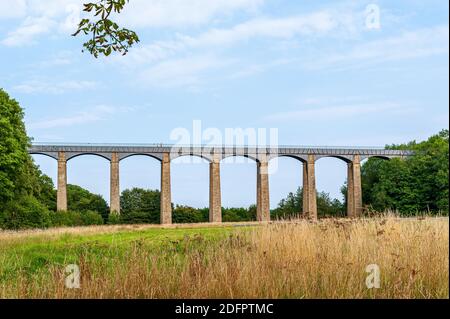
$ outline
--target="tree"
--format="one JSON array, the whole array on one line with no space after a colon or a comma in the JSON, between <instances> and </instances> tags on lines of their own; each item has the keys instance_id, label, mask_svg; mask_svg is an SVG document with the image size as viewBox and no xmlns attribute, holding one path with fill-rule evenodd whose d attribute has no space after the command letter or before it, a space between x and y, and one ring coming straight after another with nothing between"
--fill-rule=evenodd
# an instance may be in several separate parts
<instances>
[{"instance_id":1,"label":"tree","mask_svg":"<svg viewBox=\"0 0 450 319\"><path fill-rule=\"evenodd\" d=\"M208 215L209 209L199 209L187 206L182 205L178 205L174 208L173 213L173 222L178 223L194 223L207 222L208 220Z\"/></svg>"},{"instance_id":2,"label":"tree","mask_svg":"<svg viewBox=\"0 0 450 319\"><path fill-rule=\"evenodd\" d=\"M40 171L38 167L35 167L36 176L35 189L35 195L37 199L51 211L56 211L56 200L57 192L54 186L52 179L48 176L44 174Z\"/></svg>"},{"instance_id":3,"label":"tree","mask_svg":"<svg viewBox=\"0 0 450 319\"><path fill-rule=\"evenodd\" d=\"M248 208L223 208L222 211L222 220L225 222L248 221L256 220L256 205L252 205Z\"/></svg>"},{"instance_id":4,"label":"tree","mask_svg":"<svg viewBox=\"0 0 450 319\"><path fill-rule=\"evenodd\" d=\"M104 220L107 220L109 212L109 208L107 203L101 195L94 194L83 188L79 186L68 184L67 189L68 207L69 211L85 212L92 211L97 212L101 214Z\"/></svg>"},{"instance_id":5,"label":"tree","mask_svg":"<svg viewBox=\"0 0 450 319\"><path fill-rule=\"evenodd\" d=\"M127 189L122 192L120 200L121 208L121 221L127 223L160 223L160 190L147 190L140 188L132 188L131 190Z\"/></svg>"},{"instance_id":6,"label":"tree","mask_svg":"<svg viewBox=\"0 0 450 319\"><path fill-rule=\"evenodd\" d=\"M112 12L119 13L121 12L128 0L101 0L97 2L85 3L83 11L89 13L93 12L95 20L93 21L86 18L82 19L79 24L77 30L72 36L76 36L81 33L85 35L89 35L92 38L83 44L84 48L90 52L96 59L101 53L108 57L113 51L118 52L124 55L128 52L129 48L136 43L140 41L138 36L134 31L124 28L120 28L118 24L109 19Z\"/></svg>"},{"instance_id":7,"label":"tree","mask_svg":"<svg viewBox=\"0 0 450 319\"><path fill-rule=\"evenodd\" d=\"M21 195L30 191L28 182L28 176L32 167L32 160L28 152L30 141L26 133L25 126L23 120L24 114L22 109L17 101L10 98L6 92L0 89L0 210L9 201L16 199Z\"/></svg>"},{"instance_id":8,"label":"tree","mask_svg":"<svg viewBox=\"0 0 450 319\"><path fill-rule=\"evenodd\" d=\"M295 217L302 214L303 208L303 190L300 186L295 193L290 192L285 199L282 199L278 205L278 207L271 212L272 218L289 219L287 218ZM319 217L328 217L332 216L334 217L341 216L345 216L345 207L343 203L336 199L332 199L328 193L324 192L317 192L317 209Z\"/></svg>"},{"instance_id":9,"label":"tree","mask_svg":"<svg viewBox=\"0 0 450 319\"><path fill-rule=\"evenodd\" d=\"M404 215L426 212L433 213L444 213L448 214L449 204L448 198L449 194L449 186L448 182L449 172L449 130L443 130L439 133L432 136L426 141L419 143L415 141L405 144L387 146L391 149L408 149L414 151L414 155L404 160L394 159L387 161L375 158L369 159L362 167L362 180L363 202L374 210L383 211L390 209L395 210Z\"/></svg>"}]
</instances>

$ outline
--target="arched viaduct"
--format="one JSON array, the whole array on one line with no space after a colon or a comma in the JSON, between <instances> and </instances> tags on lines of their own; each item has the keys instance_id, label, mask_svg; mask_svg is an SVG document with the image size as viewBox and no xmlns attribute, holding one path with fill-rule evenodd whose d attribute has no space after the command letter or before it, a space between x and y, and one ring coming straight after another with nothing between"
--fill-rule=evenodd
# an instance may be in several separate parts
<instances>
[{"instance_id":1,"label":"arched viaduct","mask_svg":"<svg viewBox=\"0 0 450 319\"><path fill-rule=\"evenodd\" d=\"M243 156L255 160L257 165L257 221L270 221L268 162L272 159L285 156L300 160L303 165L303 214L311 218L317 218L317 211L315 177L315 162L319 159L325 157L334 157L345 161L348 167L347 172L348 189L347 204L347 216L356 217L362 213L361 160L371 157L376 157L387 159L398 157L402 158L410 155L411 151L389 150L381 148L346 148L281 146L277 147L227 146L185 146L158 144L138 145L72 144L60 145L35 143L29 149L29 154L40 154L52 157L58 161L57 188L57 210L62 211L67 210L67 161L75 157L83 155L95 155L100 156L110 161L110 212L120 213L119 162L123 159L136 155L144 155L152 157L160 161L161 165L161 224L172 224L170 166L173 159L183 156L198 156L207 160L210 166L209 218L210 222L221 222L221 201L220 164L223 159L233 156Z\"/></svg>"}]
</instances>

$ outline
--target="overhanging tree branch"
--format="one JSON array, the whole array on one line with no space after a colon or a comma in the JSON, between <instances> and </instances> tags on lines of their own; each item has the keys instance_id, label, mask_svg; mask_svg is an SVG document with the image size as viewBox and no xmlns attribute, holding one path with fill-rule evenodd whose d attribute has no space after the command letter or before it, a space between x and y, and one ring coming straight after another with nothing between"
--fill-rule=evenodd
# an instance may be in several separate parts
<instances>
[{"instance_id":1,"label":"overhanging tree branch","mask_svg":"<svg viewBox=\"0 0 450 319\"><path fill-rule=\"evenodd\" d=\"M101 0L94 3L85 3L83 11L91 13L92 11L97 20L83 19L79 23L77 31L71 35L76 36L82 33L86 35L92 34L92 38L83 44L83 47L96 58L101 54L108 56L114 51L125 55L134 44L140 41L136 33L133 31L126 28L120 28L118 24L109 19L112 12L120 13L128 0Z\"/></svg>"}]
</instances>

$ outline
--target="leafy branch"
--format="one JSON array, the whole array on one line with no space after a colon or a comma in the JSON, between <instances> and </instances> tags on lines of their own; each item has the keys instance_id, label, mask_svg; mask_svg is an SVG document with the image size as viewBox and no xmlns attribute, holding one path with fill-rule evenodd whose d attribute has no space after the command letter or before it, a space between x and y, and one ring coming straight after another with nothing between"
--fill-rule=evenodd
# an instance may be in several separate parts
<instances>
[{"instance_id":1,"label":"leafy branch","mask_svg":"<svg viewBox=\"0 0 450 319\"><path fill-rule=\"evenodd\" d=\"M81 33L85 35L92 34L92 38L83 44L83 47L97 59L100 53L108 56L114 51L125 55L132 46L134 44L140 41L137 35L134 31L124 28L120 28L118 24L109 19L112 12L120 13L124 6L130 0L101 0L94 3L85 3L83 11L90 13L93 12L96 19L94 22L87 18L80 20L77 31L71 36L76 36Z\"/></svg>"}]
</instances>

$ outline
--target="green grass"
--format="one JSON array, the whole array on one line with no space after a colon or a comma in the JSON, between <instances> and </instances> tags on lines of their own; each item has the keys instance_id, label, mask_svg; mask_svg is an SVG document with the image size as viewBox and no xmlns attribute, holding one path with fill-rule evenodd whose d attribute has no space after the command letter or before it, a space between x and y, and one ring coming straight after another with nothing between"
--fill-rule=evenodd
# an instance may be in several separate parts
<instances>
[{"instance_id":1,"label":"green grass","mask_svg":"<svg viewBox=\"0 0 450 319\"><path fill-rule=\"evenodd\" d=\"M13 279L21 273L30 276L52 266L63 266L73 263L79 263L82 256L91 256L119 258L135 245L143 246L150 251L171 251L182 254L187 249L192 248L201 249L202 246L214 244L234 231L234 227L206 227L202 228L180 228L170 229L153 228L142 230L129 230L110 233L82 235L66 233L52 237L48 237L36 235L0 244L0 281Z\"/></svg>"}]
</instances>

